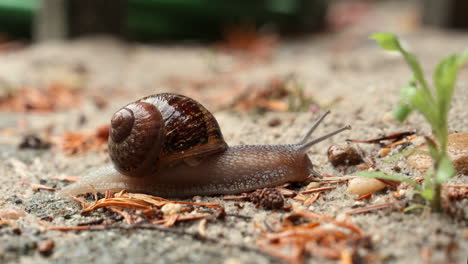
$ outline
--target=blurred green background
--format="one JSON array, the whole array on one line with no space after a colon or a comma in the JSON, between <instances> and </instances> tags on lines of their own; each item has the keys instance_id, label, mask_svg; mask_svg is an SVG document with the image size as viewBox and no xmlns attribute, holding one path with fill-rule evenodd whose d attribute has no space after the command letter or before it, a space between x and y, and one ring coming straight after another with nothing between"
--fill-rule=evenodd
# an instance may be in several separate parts
<instances>
[{"instance_id":1,"label":"blurred green background","mask_svg":"<svg viewBox=\"0 0 468 264\"><path fill-rule=\"evenodd\" d=\"M142 40L173 39L210 39L219 38L227 26L243 25L247 24L258 27L267 26L278 32L314 31L323 27L327 4L327 0L263 0L259 1L239 0L234 1L204 0L130 0L126 1L114 0L121 3L120 10L116 8L102 10L88 9L87 13L78 14L86 21L103 20L113 11L123 12L121 26L125 36L131 39ZM12 37L31 39L34 34L34 21L41 9L41 4L48 0L1 0L0 5L0 31ZM61 2L65 6L69 27L74 23L69 20L74 17L70 15L70 7L85 4L91 7L93 1L85 1L80 3L74 0L55 0ZM73 37L75 31L67 28L68 37ZM105 9L104 1L96 1L101 3L101 9ZM54 16L54 13L48 13L47 16ZM94 10L95 14L91 14L89 10Z\"/></svg>"}]
</instances>

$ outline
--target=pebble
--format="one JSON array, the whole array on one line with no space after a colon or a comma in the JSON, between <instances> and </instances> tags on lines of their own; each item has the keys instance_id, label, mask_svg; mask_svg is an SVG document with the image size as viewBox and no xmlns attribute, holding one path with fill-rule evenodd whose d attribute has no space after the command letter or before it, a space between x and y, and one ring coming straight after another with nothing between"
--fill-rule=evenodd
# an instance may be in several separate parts
<instances>
[{"instance_id":1,"label":"pebble","mask_svg":"<svg viewBox=\"0 0 468 264\"><path fill-rule=\"evenodd\" d=\"M243 264L243 263L240 259L234 258L228 258L222 263L225 264Z\"/></svg>"},{"instance_id":2,"label":"pebble","mask_svg":"<svg viewBox=\"0 0 468 264\"><path fill-rule=\"evenodd\" d=\"M328 149L327 153L329 161L331 162L333 166L346 166L355 165L360 163L364 161L355 148L348 144L343 146L339 145L331 145Z\"/></svg>"},{"instance_id":3,"label":"pebble","mask_svg":"<svg viewBox=\"0 0 468 264\"><path fill-rule=\"evenodd\" d=\"M314 189L320 187L320 183L318 182L311 182L311 183L307 185L306 190Z\"/></svg>"},{"instance_id":4,"label":"pebble","mask_svg":"<svg viewBox=\"0 0 468 264\"><path fill-rule=\"evenodd\" d=\"M169 203L165 205L161 208L161 210L164 215L171 215L179 213L182 207L182 205L181 204Z\"/></svg>"},{"instance_id":5,"label":"pebble","mask_svg":"<svg viewBox=\"0 0 468 264\"><path fill-rule=\"evenodd\" d=\"M351 207L354 208L362 207L366 205L366 202L362 201L355 201Z\"/></svg>"},{"instance_id":6,"label":"pebble","mask_svg":"<svg viewBox=\"0 0 468 264\"><path fill-rule=\"evenodd\" d=\"M50 239L40 241L37 245L37 251L43 256L50 256L52 253L54 249L55 245L54 241Z\"/></svg>"},{"instance_id":7,"label":"pebble","mask_svg":"<svg viewBox=\"0 0 468 264\"><path fill-rule=\"evenodd\" d=\"M364 195L369 193L373 193L381 190L385 188L386 184L376 179L370 178L358 177L349 181L348 186L348 193L351 194Z\"/></svg>"},{"instance_id":8,"label":"pebble","mask_svg":"<svg viewBox=\"0 0 468 264\"><path fill-rule=\"evenodd\" d=\"M379 151L379 156L381 157L385 157L391 152L391 148L381 148Z\"/></svg>"},{"instance_id":9,"label":"pebble","mask_svg":"<svg viewBox=\"0 0 468 264\"><path fill-rule=\"evenodd\" d=\"M405 197L406 191L405 189L400 189L394 192L393 193L393 197L397 199L401 199Z\"/></svg>"},{"instance_id":10,"label":"pebble","mask_svg":"<svg viewBox=\"0 0 468 264\"><path fill-rule=\"evenodd\" d=\"M297 202L292 202L291 204L293 212L298 212L305 211L306 209L301 203Z\"/></svg>"},{"instance_id":11,"label":"pebble","mask_svg":"<svg viewBox=\"0 0 468 264\"><path fill-rule=\"evenodd\" d=\"M8 208L0 210L0 218L3 219L17 220L18 219L25 216L26 214L26 212L24 210L12 208Z\"/></svg>"},{"instance_id":12,"label":"pebble","mask_svg":"<svg viewBox=\"0 0 468 264\"><path fill-rule=\"evenodd\" d=\"M198 196L193 196L192 199L192 201L197 202L201 202L202 201L202 197L197 195Z\"/></svg>"},{"instance_id":13,"label":"pebble","mask_svg":"<svg viewBox=\"0 0 468 264\"><path fill-rule=\"evenodd\" d=\"M394 122L396 121L393 115L393 112L391 111L386 112L382 117L381 120L385 122Z\"/></svg>"},{"instance_id":14,"label":"pebble","mask_svg":"<svg viewBox=\"0 0 468 264\"><path fill-rule=\"evenodd\" d=\"M348 220L348 216L347 214L342 212L343 213L339 213L336 217L335 220L341 222L346 222L344 221Z\"/></svg>"},{"instance_id":15,"label":"pebble","mask_svg":"<svg viewBox=\"0 0 468 264\"><path fill-rule=\"evenodd\" d=\"M447 151L449 156L452 161L457 173L462 174L468 174L468 132L464 132L462 133L453 133L448 136L448 142ZM432 159L429 155L421 154L411 154L407 159L409 166L415 169L424 174L432 165ZM417 148L424 151L427 151L427 146L428 145L424 144Z\"/></svg>"}]
</instances>

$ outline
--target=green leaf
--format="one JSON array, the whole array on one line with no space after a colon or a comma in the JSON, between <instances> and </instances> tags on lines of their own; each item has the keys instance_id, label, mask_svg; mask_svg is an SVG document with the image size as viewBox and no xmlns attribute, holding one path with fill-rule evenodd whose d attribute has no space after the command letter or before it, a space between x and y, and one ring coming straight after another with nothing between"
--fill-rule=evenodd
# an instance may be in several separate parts
<instances>
[{"instance_id":1,"label":"green leaf","mask_svg":"<svg viewBox=\"0 0 468 264\"><path fill-rule=\"evenodd\" d=\"M393 117L400 122L402 122L406 120L406 119L411 113L413 109L407 104L405 104L399 103L395 109L394 107L393 113Z\"/></svg>"},{"instance_id":2,"label":"green leaf","mask_svg":"<svg viewBox=\"0 0 468 264\"><path fill-rule=\"evenodd\" d=\"M460 67L468 61L468 48L466 48L458 58L458 62L460 66Z\"/></svg>"},{"instance_id":3,"label":"green leaf","mask_svg":"<svg viewBox=\"0 0 468 264\"><path fill-rule=\"evenodd\" d=\"M370 38L376 40L383 49L391 51L400 51L401 49L398 39L395 34L385 33L375 33L370 36Z\"/></svg>"},{"instance_id":4,"label":"green leaf","mask_svg":"<svg viewBox=\"0 0 468 264\"><path fill-rule=\"evenodd\" d=\"M409 102L410 100L414 95L417 91L416 83L413 78L412 80L408 82L408 84L400 89L400 95L402 99L406 102Z\"/></svg>"},{"instance_id":5,"label":"green leaf","mask_svg":"<svg viewBox=\"0 0 468 264\"><path fill-rule=\"evenodd\" d=\"M412 154L415 154L430 155L429 152L421 150L414 148L410 149L407 149L398 153L392 155L388 157L383 160L385 163L389 163L395 161L400 158L402 157L406 157Z\"/></svg>"},{"instance_id":6,"label":"green leaf","mask_svg":"<svg viewBox=\"0 0 468 264\"><path fill-rule=\"evenodd\" d=\"M402 211L406 213L416 209L425 209L427 206L419 204L413 204L415 205L411 205L405 208L405 209Z\"/></svg>"},{"instance_id":7,"label":"green leaf","mask_svg":"<svg viewBox=\"0 0 468 264\"><path fill-rule=\"evenodd\" d=\"M414 75L414 77L419 83L422 87L424 91L424 95L429 102L433 102L432 94L431 93L423 74L422 69L419 63L415 57L411 54L407 52L402 48L401 47L401 52L408 64L412 70Z\"/></svg>"},{"instance_id":8,"label":"green leaf","mask_svg":"<svg viewBox=\"0 0 468 264\"><path fill-rule=\"evenodd\" d=\"M450 108L450 104L452 97L457 76L459 70L468 59L468 48L460 55L451 55L447 57L439 63L433 75L438 101L441 118L446 119L446 116Z\"/></svg>"},{"instance_id":9,"label":"green leaf","mask_svg":"<svg viewBox=\"0 0 468 264\"><path fill-rule=\"evenodd\" d=\"M426 119L431 125L433 127L438 127L437 116L438 118L437 113L434 108L433 104L429 103L431 102L426 98L424 90L420 89L407 89L406 91L407 93L404 99L406 100L423 115Z\"/></svg>"},{"instance_id":10,"label":"green leaf","mask_svg":"<svg viewBox=\"0 0 468 264\"><path fill-rule=\"evenodd\" d=\"M399 174L387 174L383 172L377 171L362 171L357 173L358 176L369 178L379 178L396 181L399 181L407 183L414 187L418 192L421 192L422 190L421 186L418 183L411 179L406 176Z\"/></svg>"},{"instance_id":11,"label":"green leaf","mask_svg":"<svg viewBox=\"0 0 468 264\"><path fill-rule=\"evenodd\" d=\"M436 120L437 122L437 113L434 108L428 100L426 94L424 90L417 88L416 83L413 78L405 87L400 89L400 95L404 103L410 104L410 108L413 107L417 109L431 124L437 125Z\"/></svg>"},{"instance_id":12,"label":"green leaf","mask_svg":"<svg viewBox=\"0 0 468 264\"><path fill-rule=\"evenodd\" d=\"M424 190L419 192L419 193L424 199L429 201L432 200L434 195L433 194L433 190L431 189L425 188Z\"/></svg>"},{"instance_id":13,"label":"green leaf","mask_svg":"<svg viewBox=\"0 0 468 264\"><path fill-rule=\"evenodd\" d=\"M371 34L370 38L376 40L383 49L393 51L399 51L403 56L407 63L413 71L414 77L419 83L421 86L423 91L422 96L428 103L432 107L435 102L426 80L425 79L422 69L419 63L415 57L404 49L400 44L398 39L395 35L388 33L376 33L372 35Z\"/></svg>"},{"instance_id":14,"label":"green leaf","mask_svg":"<svg viewBox=\"0 0 468 264\"><path fill-rule=\"evenodd\" d=\"M450 159L447 155L444 155L439 162L438 167L436 173L436 182L437 184L441 184L448 181L454 174L455 176L455 170Z\"/></svg>"},{"instance_id":15,"label":"green leaf","mask_svg":"<svg viewBox=\"0 0 468 264\"><path fill-rule=\"evenodd\" d=\"M440 155L438 149L439 149L437 145L430 137L426 136L424 137L428 146L430 156L434 159L432 160L438 160Z\"/></svg>"},{"instance_id":16,"label":"green leaf","mask_svg":"<svg viewBox=\"0 0 468 264\"><path fill-rule=\"evenodd\" d=\"M457 62L457 55L452 55L440 62L435 71L433 76L436 89L437 98L438 102L438 109L440 118L440 125L446 124L447 115L449 111L457 74L459 68Z\"/></svg>"},{"instance_id":17,"label":"green leaf","mask_svg":"<svg viewBox=\"0 0 468 264\"><path fill-rule=\"evenodd\" d=\"M424 180L424 186L423 184L424 191L430 194L430 197L432 197L432 181L433 169L432 167L427 170Z\"/></svg>"}]
</instances>

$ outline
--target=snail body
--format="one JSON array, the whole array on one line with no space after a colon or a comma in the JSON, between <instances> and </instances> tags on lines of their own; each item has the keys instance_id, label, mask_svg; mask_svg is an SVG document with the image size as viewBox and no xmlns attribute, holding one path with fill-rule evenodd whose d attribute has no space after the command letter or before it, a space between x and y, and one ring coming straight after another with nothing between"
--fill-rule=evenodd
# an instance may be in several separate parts
<instances>
[{"instance_id":1,"label":"snail body","mask_svg":"<svg viewBox=\"0 0 468 264\"><path fill-rule=\"evenodd\" d=\"M260 188L277 186L289 182L298 182L306 180L312 174L317 175L309 158L306 153L310 146L351 127L344 127L314 140L305 142L310 135L329 112L320 117L299 143L287 145L251 145L229 146L225 143L217 121L201 104L185 96L173 94L157 94L139 100L124 107L115 113L111 121L109 144L109 152L113 165L106 166L91 173L79 181L64 188L57 195L61 197L96 191L119 191L140 192L169 197L186 197L196 195L234 194L250 191Z\"/></svg>"}]
</instances>

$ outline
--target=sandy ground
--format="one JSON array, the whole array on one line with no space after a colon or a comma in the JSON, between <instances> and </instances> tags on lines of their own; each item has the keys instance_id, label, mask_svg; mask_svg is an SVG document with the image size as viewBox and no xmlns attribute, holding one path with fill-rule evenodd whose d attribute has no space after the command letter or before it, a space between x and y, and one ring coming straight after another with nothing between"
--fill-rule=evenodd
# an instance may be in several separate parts
<instances>
[{"instance_id":1,"label":"sandy ground","mask_svg":"<svg viewBox=\"0 0 468 264\"><path fill-rule=\"evenodd\" d=\"M80 214L81 209L78 204L67 199L56 199L51 191L32 192L31 184L39 183L60 188L68 184L52 178L56 176L82 175L109 162L106 155L92 151L80 156L67 157L57 148L44 151L27 150L19 151L17 147L23 135L30 133L39 133L52 124L53 134L59 136L65 131L93 131L97 126L107 123L112 113L123 105L144 95L168 91L168 79L176 77L199 80L214 78L221 72L229 72L236 64L236 59L227 54L213 52L211 47L199 46L130 44L109 39L93 38L58 44L34 45L12 53L0 53L0 79L13 86L34 85L48 82L52 78L71 79L68 69L82 64L87 70L84 88L104 97L109 103L104 109L98 109L90 98L85 98L82 104L74 109L45 113L0 113L0 209L17 208L25 211L26 215L9 226L0 227L0 263L7 263L165 263L275 263L280 261L259 250L255 242L260 233L252 223L276 223L289 213L261 209L248 202L223 201L220 197L201 197L202 201L220 200L228 214L226 221L209 221L207 225L207 240L199 240L190 235L197 232L198 221L177 224L172 233L149 230L113 230L90 232L70 232L48 231L37 222L52 214L53 220L47 224L70 226L109 216L102 209L85 216ZM375 9L373 15L362 23L359 30L351 29L340 34L319 35L293 40L281 40L270 63L259 63L249 69L232 75L227 81L217 82L198 90L185 90L213 110L222 128L226 141L230 144L285 144L297 141L317 115L309 112L289 113L269 112L261 116L228 110L217 110L216 98L234 85L263 83L273 76L284 76L293 73L304 86L307 94L312 95L322 106L339 99L331 107L332 113L315 134L319 135L349 123L354 128L314 146L309 154L318 171L336 176L352 175L355 169L350 168L345 175L327 162L326 148L333 143L343 143L347 138L365 139L402 131L413 130L420 134L430 133L430 127L416 114L402 125L388 119L388 113L398 101L399 89L409 80L410 72L400 57L383 52L366 36L371 32L387 30L396 32L403 36L409 49L416 53L429 75L439 59L452 52L460 51L468 45L468 34L425 29L416 31L410 26L404 26L394 21L406 21L408 14L402 8L392 23L373 24L368 22L395 6L389 5ZM354 215L349 218L372 237L374 248L370 251L378 256L376 262L395 263L423 263L427 252L431 252L430 263L466 263L468 244L466 222L439 214L422 215L418 212L405 214L392 207L371 213ZM351 209L393 200L391 189L380 192L369 201L355 201L346 191L346 184L339 184L336 189L324 193L308 210L335 217ZM450 117L450 132L468 131L468 70L465 66L459 78ZM396 165L413 178L422 176L409 168L403 159L390 164L377 160L377 167L389 172ZM36 243L47 238L55 241L55 248L49 257L41 256L36 249ZM458 175L451 182L467 185L466 175ZM374 155L379 149L375 146L362 145L365 151ZM270 127L267 122L277 118L282 122L276 127ZM458 247L448 257L447 248L454 242ZM81 125L82 116L88 121Z\"/></svg>"}]
</instances>

